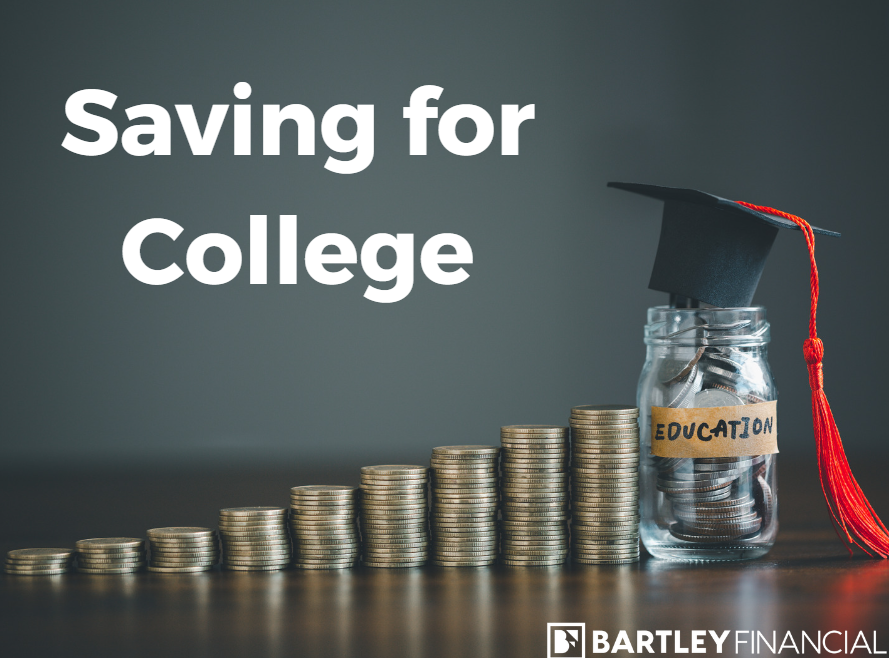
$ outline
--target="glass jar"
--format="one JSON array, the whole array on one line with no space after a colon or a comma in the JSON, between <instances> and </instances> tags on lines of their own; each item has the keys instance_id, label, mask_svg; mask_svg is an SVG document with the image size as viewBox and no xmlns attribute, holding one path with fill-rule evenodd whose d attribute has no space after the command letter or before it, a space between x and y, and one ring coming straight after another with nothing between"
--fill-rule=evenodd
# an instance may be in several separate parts
<instances>
[{"instance_id":1,"label":"glass jar","mask_svg":"<svg viewBox=\"0 0 889 658\"><path fill-rule=\"evenodd\" d=\"M759 438L766 434L761 421L754 417L752 430L749 415L759 409L771 409L773 421L777 392L766 357L770 335L765 308L673 308L664 306L649 308L645 333L647 356L638 384L637 403L640 410L640 537L647 551L655 557L681 561L754 559L765 555L774 544L777 532L776 446L769 454L751 455L747 437ZM709 433L716 423L691 422L667 423L660 420L684 417L690 420L722 414L738 420L718 421L723 433ZM709 450L703 457L654 456L652 442L659 454ZM765 427L777 437L777 428L766 418ZM656 434L651 432L653 407L656 415ZM759 405L748 410L734 408L743 405ZM733 456L719 456L725 451Z\"/></svg>"}]
</instances>

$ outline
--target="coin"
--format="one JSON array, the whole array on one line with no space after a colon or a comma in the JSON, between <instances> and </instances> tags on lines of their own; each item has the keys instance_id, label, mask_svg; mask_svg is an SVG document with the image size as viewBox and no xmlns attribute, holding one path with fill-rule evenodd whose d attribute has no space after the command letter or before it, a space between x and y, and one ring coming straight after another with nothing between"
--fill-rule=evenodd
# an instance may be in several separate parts
<instances>
[{"instance_id":1,"label":"coin","mask_svg":"<svg viewBox=\"0 0 889 658\"><path fill-rule=\"evenodd\" d=\"M144 549L144 540L136 538L115 537L109 538L96 538L80 540L76 542L76 547L78 551L92 550L97 551L134 550L140 550Z\"/></svg>"},{"instance_id":2,"label":"coin","mask_svg":"<svg viewBox=\"0 0 889 658\"><path fill-rule=\"evenodd\" d=\"M72 557L52 560L36 560L25 558L8 558L5 564L5 573L12 575L25 575L40 576L57 575L70 572L73 567L73 561Z\"/></svg>"},{"instance_id":3,"label":"coin","mask_svg":"<svg viewBox=\"0 0 889 658\"><path fill-rule=\"evenodd\" d=\"M411 465L379 465L377 466L366 466L361 468L361 474L380 475L398 475L413 476L425 478L427 474L428 467Z\"/></svg>"},{"instance_id":4,"label":"coin","mask_svg":"<svg viewBox=\"0 0 889 658\"><path fill-rule=\"evenodd\" d=\"M204 538L211 539L215 537L215 531L209 528L197 527L166 527L162 528L149 529L146 534L150 540L155 539L174 539L178 540L189 539Z\"/></svg>"},{"instance_id":5,"label":"coin","mask_svg":"<svg viewBox=\"0 0 889 658\"><path fill-rule=\"evenodd\" d=\"M79 564L77 566L77 570L82 573L103 574L117 574L134 573L146 565L144 561L135 564L118 567L110 566L106 566L86 567Z\"/></svg>"},{"instance_id":6,"label":"coin","mask_svg":"<svg viewBox=\"0 0 889 658\"><path fill-rule=\"evenodd\" d=\"M226 508L220 510L220 518L230 517L245 518L272 517L286 516L287 511L286 508L263 506L257 506L253 507L248 507Z\"/></svg>"},{"instance_id":7,"label":"coin","mask_svg":"<svg viewBox=\"0 0 889 658\"><path fill-rule=\"evenodd\" d=\"M179 566L162 566L153 564L148 566L148 571L154 573L168 574L199 573L205 572L210 570L214 567L211 565Z\"/></svg>"},{"instance_id":8,"label":"coin","mask_svg":"<svg viewBox=\"0 0 889 658\"><path fill-rule=\"evenodd\" d=\"M302 485L291 488L291 494L298 494L302 496L319 497L338 496L350 498L354 497L358 493L355 487L340 485Z\"/></svg>"},{"instance_id":9,"label":"coin","mask_svg":"<svg viewBox=\"0 0 889 658\"><path fill-rule=\"evenodd\" d=\"M634 417L639 415L639 409L633 405L605 404L603 405L582 405L573 407L571 410L572 415L593 416L603 416L607 417L618 416L627 416Z\"/></svg>"},{"instance_id":10,"label":"coin","mask_svg":"<svg viewBox=\"0 0 889 658\"><path fill-rule=\"evenodd\" d=\"M444 446L433 448L432 452L433 456L448 455L468 455L491 456L496 457L499 451L498 446L480 445L456 445L452 446Z\"/></svg>"},{"instance_id":11,"label":"coin","mask_svg":"<svg viewBox=\"0 0 889 658\"><path fill-rule=\"evenodd\" d=\"M25 549L14 549L7 552L7 559L12 559L24 561L31 561L38 562L49 561L54 562L71 560L74 555L74 550L65 548L29 548Z\"/></svg>"}]
</instances>

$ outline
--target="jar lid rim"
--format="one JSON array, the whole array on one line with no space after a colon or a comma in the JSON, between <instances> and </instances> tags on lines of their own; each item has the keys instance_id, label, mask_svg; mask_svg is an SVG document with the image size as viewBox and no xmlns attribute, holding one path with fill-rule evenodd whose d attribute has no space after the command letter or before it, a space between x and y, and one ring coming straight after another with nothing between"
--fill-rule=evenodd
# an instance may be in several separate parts
<instances>
[{"instance_id":1,"label":"jar lid rim","mask_svg":"<svg viewBox=\"0 0 889 658\"><path fill-rule=\"evenodd\" d=\"M742 312L762 312L766 311L766 307L762 305L742 307L717 307L713 306L693 308L677 308L666 305L657 305L649 308L649 310L665 311L683 313L698 313L704 311L708 311L717 312L721 311Z\"/></svg>"}]
</instances>

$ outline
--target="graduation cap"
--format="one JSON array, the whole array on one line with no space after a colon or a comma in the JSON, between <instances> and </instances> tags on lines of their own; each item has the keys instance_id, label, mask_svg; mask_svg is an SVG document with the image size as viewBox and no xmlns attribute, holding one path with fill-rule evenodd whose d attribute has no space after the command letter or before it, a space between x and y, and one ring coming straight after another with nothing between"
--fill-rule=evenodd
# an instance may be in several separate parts
<instances>
[{"instance_id":1,"label":"graduation cap","mask_svg":"<svg viewBox=\"0 0 889 658\"><path fill-rule=\"evenodd\" d=\"M698 301L724 308L750 306L766 260L779 229L801 230L797 224L788 219L758 211L748 206L697 190L631 183L611 182L607 186L665 201L660 239L649 285L650 289L671 293L671 306L698 307ZM837 232L811 227L815 234L839 237Z\"/></svg>"},{"instance_id":2,"label":"graduation cap","mask_svg":"<svg viewBox=\"0 0 889 658\"><path fill-rule=\"evenodd\" d=\"M732 201L696 190L630 183L610 182L608 186L665 201L660 240L649 288L671 293L671 307L696 307L702 302L721 307L741 307L750 305L769 252L780 227L802 231L808 248L810 262L811 300L808 338L804 343L804 356L807 363L812 394L813 422L822 490L838 534L851 545L856 545L870 555L889 558L889 531L876 514L851 472L837 427L824 391L822 361L825 348L816 333L816 314L819 289L819 278L814 254L815 234L838 237L839 233L813 227L800 217L772 208L739 201Z\"/></svg>"}]
</instances>

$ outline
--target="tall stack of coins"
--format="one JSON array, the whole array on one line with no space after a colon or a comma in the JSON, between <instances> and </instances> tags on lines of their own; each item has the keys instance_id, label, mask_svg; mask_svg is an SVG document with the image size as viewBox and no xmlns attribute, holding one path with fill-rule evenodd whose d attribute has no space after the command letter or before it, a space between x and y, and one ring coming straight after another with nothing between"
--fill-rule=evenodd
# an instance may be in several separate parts
<instances>
[{"instance_id":1,"label":"tall stack of coins","mask_svg":"<svg viewBox=\"0 0 889 658\"><path fill-rule=\"evenodd\" d=\"M360 510L361 530L364 542L364 565L374 567L403 567L422 566L428 559L427 468L423 466L403 465L362 466L361 473L361 506Z\"/></svg>"},{"instance_id":2,"label":"tall stack of coins","mask_svg":"<svg viewBox=\"0 0 889 658\"><path fill-rule=\"evenodd\" d=\"M8 552L5 567L5 573L13 575L55 575L67 573L73 565L74 553L73 549L36 548L16 549Z\"/></svg>"},{"instance_id":3,"label":"tall stack of coins","mask_svg":"<svg viewBox=\"0 0 889 658\"><path fill-rule=\"evenodd\" d=\"M113 538L97 538L80 540L76 542L78 571L93 574L126 574L138 571L146 565L146 553L144 540L136 538L115 537Z\"/></svg>"},{"instance_id":4,"label":"tall stack of coins","mask_svg":"<svg viewBox=\"0 0 889 658\"><path fill-rule=\"evenodd\" d=\"M356 522L358 489L346 486L324 485L295 486L291 490L291 515L290 520L294 543L293 563L295 567L305 569L335 569L352 567L358 558L360 550L358 530Z\"/></svg>"},{"instance_id":5,"label":"tall stack of coins","mask_svg":"<svg viewBox=\"0 0 889 658\"><path fill-rule=\"evenodd\" d=\"M433 448L431 462L432 486L431 530L433 550L431 562L438 566L485 566L497 560L498 460L500 448L494 446L460 445Z\"/></svg>"},{"instance_id":6,"label":"tall stack of coins","mask_svg":"<svg viewBox=\"0 0 889 658\"><path fill-rule=\"evenodd\" d=\"M501 427L501 471L501 563L513 566L548 566L564 563L568 550L568 428L548 425L513 425Z\"/></svg>"},{"instance_id":7,"label":"tall stack of coins","mask_svg":"<svg viewBox=\"0 0 889 658\"><path fill-rule=\"evenodd\" d=\"M219 530L223 548L223 562L226 569L238 571L272 571L286 568L291 560L291 544L287 526L287 509L279 507L241 507L220 510L219 521Z\"/></svg>"},{"instance_id":8,"label":"tall stack of coins","mask_svg":"<svg viewBox=\"0 0 889 658\"><path fill-rule=\"evenodd\" d=\"M194 527L166 527L147 530L150 552L149 571L157 573L195 573L210 570L219 562L219 541L216 531L208 528Z\"/></svg>"},{"instance_id":9,"label":"tall stack of coins","mask_svg":"<svg viewBox=\"0 0 889 658\"><path fill-rule=\"evenodd\" d=\"M573 561L584 564L616 564L639 561L639 446L638 407L618 405L586 405L572 408L570 422L572 433L572 524L571 528Z\"/></svg>"}]
</instances>

